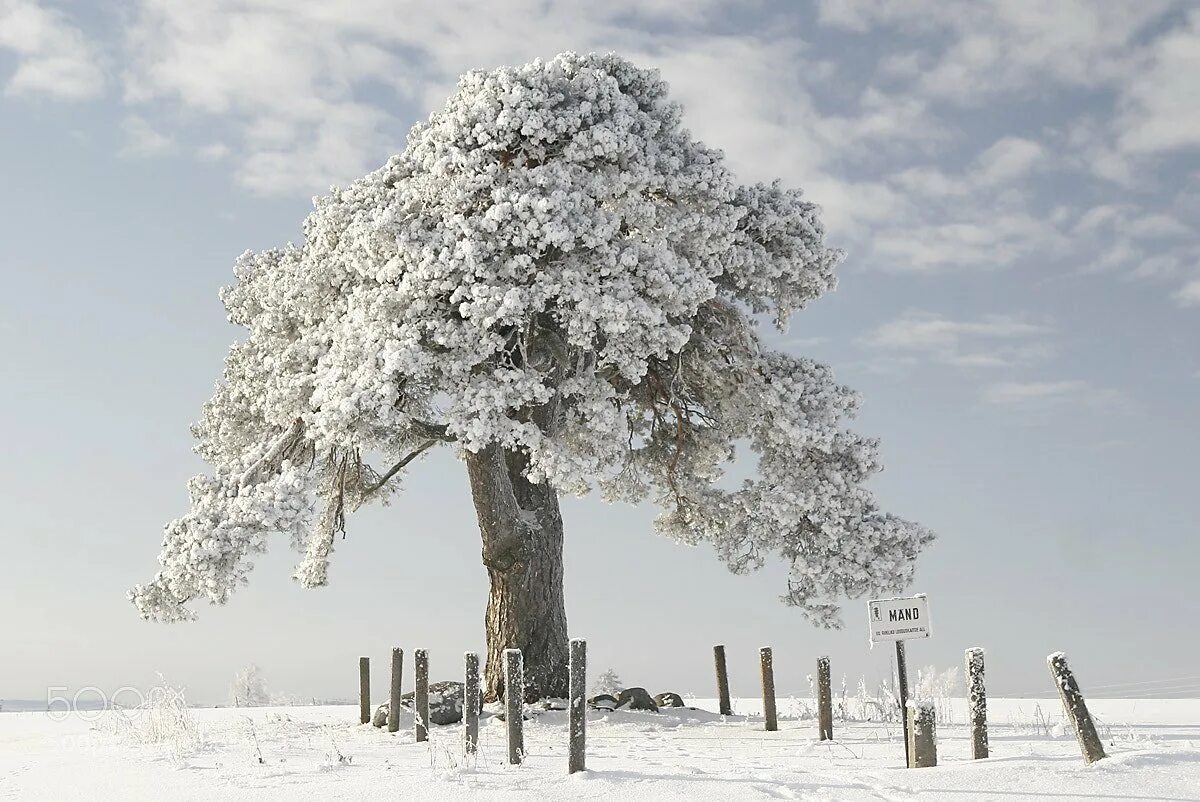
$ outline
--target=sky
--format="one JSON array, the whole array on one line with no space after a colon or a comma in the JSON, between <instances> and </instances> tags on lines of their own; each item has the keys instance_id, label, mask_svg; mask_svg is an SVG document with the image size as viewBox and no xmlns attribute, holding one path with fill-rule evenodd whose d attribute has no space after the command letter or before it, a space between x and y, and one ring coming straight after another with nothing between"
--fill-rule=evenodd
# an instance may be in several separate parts
<instances>
[{"instance_id":1,"label":"sky","mask_svg":"<svg viewBox=\"0 0 1200 802\"><path fill-rule=\"evenodd\" d=\"M236 671L255 662L273 692L303 698L353 698L359 654L371 656L382 689L390 647L429 648L434 679L459 677L463 651L482 649L486 579L464 469L449 451L421 462L392 506L356 512L336 550L329 588L304 591L288 578L296 558L282 536L225 608L201 607L199 622L171 626L140 621L124 593L154 575L162 524L186 511L186 479L204 469L188 433L240 331L226 322L217 294L239 253L298 240L312 197L366 173L403 148L408 128L442 106L460 74L572 51L613 51L661 71L696 138L722 149L743 182L780 178L823 206L831 242L848 250L838 289L799 314L774 346L824 361L866 400L855 429L881 438L885 470L870 483L886 509L932 528L939 538L920 559L913 591L929 594L934 636L909 645L909 666L957 667L966 647L984 646L991 694L1052 694L1044 657L1066 649L1085 691L1199 690L1197 458L1200 438L1200 6L1184 3L878 1L746 2L656 0L439 2L292 0L129 0L107 3L0 0L0 440L7 455L0 466L0 700L152 686L160 674L199 702L223 702ZM831 656L835 682L886 677L893 650L868 647L864 599L847 602L843 631L818 630L782 602L784 566L734 577L706 547L684 547L652 533L652 507L611 507L591 498L564 500L568 618L572 636L588 638L593 674L611 666L627 684L713 696L711 645L726 643L734 694L757 692L757 648L772 645L780 693L807 695L817 655Z\"/></svg>"}]
</instances>

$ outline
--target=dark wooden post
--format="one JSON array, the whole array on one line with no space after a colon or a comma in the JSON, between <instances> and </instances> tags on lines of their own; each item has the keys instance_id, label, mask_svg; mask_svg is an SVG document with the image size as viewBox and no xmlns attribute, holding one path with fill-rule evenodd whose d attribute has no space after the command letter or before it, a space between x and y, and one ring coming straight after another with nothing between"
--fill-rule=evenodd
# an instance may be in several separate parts
<instances>
[{"instance_id":1,"label":"dark wooden post","mask_svg":"<svg viewBox=\"0 0 1200 802\"><path fill-rule=\"evenodd\" d=\"M585 640L574 639L570 641L569 660L569 760L568 773L572 774L586 769L586 717L587 713L586 698L586 659L587 645Z\"/></svg>"},{"instance_id":2,"label":"dark wooden post","mask_svg":"<svg viewBox=\"0 0 1200 802\"><path fill-rule=\"evenodd\" d=\"M765 727L765 731L774 731L778 729L773 671L773 662L772 651L770 647L762 647L760 651L760 659Z\"/></svg>"},{"instance_id":3,"label":"dark wooden post","mask_svg":"<svg viewBox=\"0 0 1200 802\"><path fill-rule=\"evenodd\" d=\"M1106 753L1073 673L1068 664L1066 655L1062 652L1057 652L1048 656L1047 661L1062 701L1066 715L1070 716L1074 723L1078 739L1085 762L1089 764L1106 757Z\"/></svg>"},{"instance_id":4,"label":"dark wooden post","mask_svg":"<svg viewBox=\"0 0 1200 802\"><path fill-rule=\"evenodd\" d=\"M915 703L908 707L909 731L909 768L933 767L937 765L937 758L935 724L936 717L933 703Z\"/></svg>"},{"instance_id":5,"label":"dark wooden post","mask_svg":"<svg viewBox=\"0 0 1200 802\"><path fill-rule=\"evenodd\" d=\"M428 740L429 719L428 668L428 655L426 650L417 648L414 652L414 672L415 676L414 699L414 741L423 742Z\"/></svg>"},{"instance_id":6,"label":"dark wooden post","mask_svg":"<svg viewBox=\"0 0 1200 802\"><path fill-rule=\"evenodd\" d=\"M911 764L910 734L909 719L907 708L908 700L908 683L906 663L906 654L904 641L900 640L896 642L897 674L900 715L902 720L906 766Z\"/></svg>"},{"instance_id":7,"label":"dark wooden post","mask_svg":"<svg viewBox=\"0 0 1200 802\"><path fill-rule=\"evenodd\" d=\"M727 671L725 649L724 645L717 645L713 647L718 691L719 709L721 715L732 715L732 708L731 704Z\"/></svg>"},{"instance_id":8,"label":"dark wooden post","mask_svg":"<svg viewBox=\"0 0 1200 802\"><path fill-rule=\"evenodd\" d=\"M465 668L464 687L464 750L467 755L473 755L477 753L480 706L479 658L477 653L469 652L464 655Z\"/></svg>"},{"instance_id":9,"label":"dark wooden post","mask_svg":"<svg viewBox=\"0 0 1200 802\"><path fill-rule=\"evenodd\" d=\"M817 662L818 672L818 723L820 740L833 740L833 721L831 691L830 661L828 657L820 657Z\"/></svg>"},{"instance_id":10,"label":"dark wooden post","mask_svg":"<svg viewBox=\"0 0 1200 802\"><path fill-rule=\"evenodd\" d=\"M522 655L519 649L506 649L504 653L505 661L505 701L509 756L509 764L521 764L524 755L523 728L524 684Z\"/></svg>"},{"instance_id":11,"label":"dark wooden post","mask_svg":"<svg viewBox=\"0 0 1200 802\"><path fill-rule=\"evenodd\" d=\"M977 647L966 649L965 656L968 697L968 717L970 725L971 747L972 759L982 759L989 757L989 747L986 714L987 705L984 676L984 649Z\"/></svg>"},{"instance_id":12,"label":"dark wooden post","mask_svg":"<svg viewBox=\"0 0 1200 802\"><path fill-rule=\"evenodd\" d=\"M398 732L400 715L403 658L403 650L395 647L392 652L391 677L387 723L388 732Z\"/></svg>"},{"instance_id":13,"label":"dark wooden post","mask_svg":"<svg viewBox=\"0 0 1200 802\"><path fill-rule=\"evenodd\" d=\"M359 657L359 664L360 694L360 723L365 724L370 723L371 719L370 700L370 678L369 657Z\"/></svg>"}]
</instances>

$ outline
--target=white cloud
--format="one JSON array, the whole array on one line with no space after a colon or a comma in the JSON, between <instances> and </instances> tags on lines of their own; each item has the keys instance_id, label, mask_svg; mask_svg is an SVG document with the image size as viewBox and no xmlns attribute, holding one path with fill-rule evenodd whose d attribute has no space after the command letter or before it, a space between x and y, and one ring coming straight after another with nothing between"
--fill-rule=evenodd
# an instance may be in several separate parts
<instances>
[{"instance_id":1,"label":"white cloud","mask_svg":"<svg viewBox=\"0 0 1200 802\"><path fill-rule=\"evenodd\" d=\"M1122 202L1119 227L1072 231L1081 212L1070 208L1071 196L1049 198L1035 175L1104 175L1132 186L1143 177L1138 158L1116 145L1115 113L1040 124L1036 130L1000 104L1047 97L1067 86L1116 92L1175 53L1158 32L1169 20L1165 2L1113 7L1079 0L1044 8L1015 3L824 1L819 14L827 27L870 32L884 43L872 73L831 54L818 39L747 13L734 34L727 24L730 0L581 3L360 0L331 6L323 0L197 0L187 3L138 0L124 44L124 99L149 130L182 143L199 160L226 164L240 184L260 194L308 194L355 179L401 148L410 122L440 108L462 71L552 55L563 50L614 50L663 72L696 137L723 149L743 181L782 177L822 205L832 240L850 247L852 265L921 273L1016 268L1110 271L1158 279L1184 271L1197 235L1173 210ZM982 103L991 103L986 130L963 122ZM1154 238L1175 240L1171 247L1149 245Z\"/></svg>"},{"instance_id":2,"label":"white cloud","mask_svg":"<svg viewBox=\"0 0 1200 802\"><path fill-rule=\"evenodd\" d=\"M1132 406L1123 394L1113 389L1100 387L1084 380L1054 380L1050 381L1008 381L991 384L983 390L982 399L988 404L1026 410L1042 410L1057 406L1084 407L1110 411L1128 409Z\"/></svg>"},{"instance_id":3,"label":"white cloud","mask_svg":"<svg viewBox=\"0 0 1200 802\"><path fill-rule=\"evenodd\" d=\"M102 93L104 81L98 52L66 15L32 0L0 0L0 48L12 51L17 56L17 68L5 85L5 94L24 96L47 95L62 100L80 100L94 98Z\"/></svg>"},{"instance_id":4,"label":"white cloud","mask_svg":"<svg viewBox=\"0 0 1200 802\"><path fill-rule=\"evenodd\" d=\"M320 0L302 0L283 6L271 0L207 0L185 4L143 0L125 46L131 60L125 73L126 101L150 109L163 102L235 123L231 157L241 183L260 193L309 192L358 177L400 148L410 120L441 107L462 71L551 56L564 50L617 50L641 64L658 67L672 86L672 96L686 106L688 126L701 138L727 151L731 164L746 181L777 177L808 188L827 209L831 227L849 228L896 211L891 189L877 181L848 181L838 168L845 159L935 146L943 137L921 100L867 89L837 115L817 111L809 88L831 78L832 62L811 58L802 39L783 34L733 35L709 27L728 3L717 0L683 3L618 0L600 4L550 3L534 0L489 4L450 0L435 4L374 1L338 5L336 12Z\"/></svg>"},{"instance_id":5,"label":"white cloud","mask_svg":"<svg viewBox=\"0 0 1200 802\"><path fill-rule=\"evenodd\" d=\"M1058 401L1075 397L1087 392L1089 385L1085 382L1077 380L1065 380L1063 381L1001 382L990 385L984 390L984 399L990 403L999 404L1027 404L1031 402Z\"/></svg>"},{"instance_id":6,"label":"white cloud","mask_svg":"<svg viewBox=\"0 0 1200 802\"><path fill-rule=\"evenodd\" d=\"M1177 302L1183 306L1200 306L1200 279L1193 279L1185 284L1177 290L1174 296Z\"/></svg>"},{"instance_id":7,"label":"white cloud","mask_svg":"<svg viewBox=\"0 0 1200 802\"><path fill-rule=\"evenodd\" d=\"M230 156L231 150L228 145L222 142L215 142L210 144L202 146L196 150L197 158L205 162L218 162L223 160Z\"/></svg>"},{"instance_id":8,"label":"white cloud","mask_svg":"<svg viewBox=\"0 0 1200 802\"><path fill-rule=\"evenodd\" d=\"M960 205L957 209L948 209L944 216L924 209L922 219L906 221L875 234L874 252L881 268L901 272L933 272L945 270L989 270L1008 267L1035 256L1044 257L1062 248L1062 235L1051 221L1020 210L991 210L981 203ZM938 217L949 218L946 222L939 222Z\"/></svg>"},{"instance_id":9,"label":"white cloud","mask_svg":"<svg viewBox=\"0 0 1200 802\"><path fill-rule=\"evenodd\" d=\"M911 309L898 318L880 326L860 340L861 344L872 349L920 356L957 367L1008 367L1031 362L1046 356L1052 350L1048 340L1054 329L1049 326L1006 315L989 315L976 320L953 320L936 313Z\"/></svg>"},{"instance_id":10,"label":"white cloud","mask_svg":"<svg viewBox=\"0 0 1200 802\"><path fill-rule=\"evenodd\" d=\"M943 35L915 76L922 90L932 96L968 106L978 105L996 94L1029 90L1045 91L1050 84L1093 87L1121 81L1128 73L1138 37L1173 8L1169 0L1133 3L1099 3L1088 0L1059 0L1043 3L1009 0L983 3L972 0L820 0L820 20L825 25L861 32L879 28L916 35Z\"/></svg>"},{"instance_id":11,"label":"white cloud","mask_svg":"<svg viewBox=\"0 0 1200 802\"><path fill-rule=\"evenodd\" d=\"M1041 145L1029 139L1009 136L999 140L992 145L977 158L977 180L986 185L995 185L1012 181L1024 176L1045 158L1045 151Z\"/></svg>"},{"instance_id":12,"label":"white cloud","mask_svg":"<svg viewBox=\"0 0 1200 802\"><path fill-rule=\"evenodd\" d=\"M161 155L171 150L173 146L171 138L157 130L141 116L132 115L123 120L122 127L126 137L126 142L121 151L121 155L133 157L149 157Z\"/></svg>"},{"instance_id":13,"label":"white cloud","mask_svg":"<svg viewBox=\"0 0 1200 802\"><path fill-rule=\"evenodd\" d=\"M1122 129L1117 141L1121 148L1136 153L1156 152L1200 146L1200 9L1194 9L1188 16L1187 24L1165 34L1152 43L1145 68L1134 73L1122 96L1124 111L1120 123Z\"/></svg>"}]
</instances>

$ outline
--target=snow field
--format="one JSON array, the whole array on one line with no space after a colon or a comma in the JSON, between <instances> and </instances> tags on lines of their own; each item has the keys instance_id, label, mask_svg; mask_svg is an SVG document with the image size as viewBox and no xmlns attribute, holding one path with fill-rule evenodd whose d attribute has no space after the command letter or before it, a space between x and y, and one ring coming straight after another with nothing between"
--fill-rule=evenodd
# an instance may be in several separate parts
<instances>
[{"instance_id":1,"label":"snow field","mask_svg":"<svg viewBox=\"0 0 1200 802\"><path fill-rule=\"evenodd\" d=\"M409 715L396 735L357 723L356 706L190 710L186 720L126 721L116 710L55 722L42 713L0 714L0 798L44 800L188 800L403 799L436 800L487 799L618 799L669 800L720 799L939 800L1131 798L1165 800L1200 800L1200 700L1096 700L1091 703L1111 758L1085 767L1072 734L1060 727L1061 711L1055 700L988 700L993 758L970 762L963 700L953 700L952 722L938 728L939 767L905 770L899 730L895 724L835 722L835 742L817 742L815 721L790 717L788 699L780 699L780 732L765 733L753 699L736 701L737 715L725 719L707 709L591 714L588 724L588 771L568 777L566 713L550 711L526 722L527 761L521 766L507 765L504 723L490 717L481 723L479 756L472 765L463 761L460 726L434 727L428 744L414 744ZM699 708L714 708L713 700L692 700Z\"/></svg>"}]
</instances>

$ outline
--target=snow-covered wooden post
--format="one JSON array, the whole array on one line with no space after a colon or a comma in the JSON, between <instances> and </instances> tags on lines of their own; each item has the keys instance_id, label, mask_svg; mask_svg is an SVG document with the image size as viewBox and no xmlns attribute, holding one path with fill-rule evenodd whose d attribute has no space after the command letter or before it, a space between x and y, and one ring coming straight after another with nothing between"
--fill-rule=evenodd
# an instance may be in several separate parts
<instances>
[{"instance_id":1,"label":"snow-covered wooden post","mask_svg":"<svg viewBox=\"0 0 1200 802\"><path fill-rule=\"evenodd\" d=\"M732 709L729 688L725 650L724 645L715 645L713 649L717 683L719 706L720 715L732 715Z\"/></svg>"},{"instance_id":2,"label":"snow-covered wooden post","mask_svg":"<svg viewBox=\"0 0 1200 802\"><path fill-rule=\"evenodd\" d=\"M568 773L572 774L586 769L586 717L587 713L586 698L586 659L587 645L584 639L572 639L569 648L569 760Z\"/></svg>"},{"instance_id":3,"label":"snow-covered wooden post","mask_svg":"<svg viewBox=\"0 0 1200 802\"><path fill-rule=\"evenodd\" d=\"M392 648L391 680L387 721L387 731L394 733L398 731L400 714L403 658L403 651L399 648Z\"/></svg>"},{"instance_id":4,"label":"snow-covered wooden post","mask_svg":"<svg viewBox=\"0 0 1200 802\"><path fill-rule=\"evenodd\" d=\"M514 765L522 763L524 754L523 732L524 679L522 654L519 649L506 649L504 653L505 663L505 708L508 742L509 762Z\"/></svg>"},{"instance_id":5,"label":"snow-covered wooden post","mask_svg":"<svg viewBox=\"0 0 1200 802\"><path fill-rule=\"evenodd\" d=\"M763 646L760 650L760 660L765 727L765 731L774 731L778 730L774 682L772 648Z\"/></svg>"},{"instance_id":6,"label":"snow-covered wooden post","mask_svg":"<svg viewBox=\"0 0 1200 802\"><path fill-rule=\"evenodd\" d=\"M832 711L830 658L826 656L817 659L818 715L819 739L823 741L828 740L833 740L833 718Z\"/></svg>"},{"instance_id":7,"label":"snow-covered wooden post","mask_svg":"<svg viewBox=\"0 0 1200 802\"><path fill-rule=\"evenodd\" d=\"M429 672L427 650L417 648L414 652L414 672L415 676L414 699L414 741L423 742L428 740L429 714L429 704L428 681Z\"/></svg>"},{"instance_id":8,"label":"snow-covered wooden post","mask_svg":"<svg viewBox=\"0 0 1200 802\"><path fill-rule=\"evenodd\" d=\"M1073 673L1069 667L1065 653L1055 652L1048 656L1047 661L1062 701L1065 712L1073 720L1081 749L1085 762L1089 764L1106 757L1106 753Z\"/></svg>"},{"instance_id":9,"label":"snow-covered wooden post","mask_svg":"<svg viewBox=\"0 0 1200 802\"><path fill-rule=\"evenodd\" d=\"M968 698L968 715L970 726L972 759L982 759L989 757L989 747L986 714L987 705L984 675L984 650L978 646L966 649L965 656Z\"/></svg>"},{"instance_id":10,"label":"snow-covered wooden post","mask_svg":"<svg viewBox=\"0 0 1200 802\"><path fill-rule=\"evenodd\" d=\"M464 684L464 750L466 755L473 755L477 753L480 703L479 658L477 653L467 652L464 656L465 669Z\"/></svg>"},{"instance_id":11,"label":"snow-covered wooden post","mask_svg":"<svg viewBox=\"0 0 1200 802\"><path fill-rule=\"evenodd\" d=\"M937 765L937 757L935 723L936 719L934 704L926 702L922 703L911 702L907 705L909 753L909 768L933 767Z\"/></svg>"},{"instance_id":12,"label":"snow-covered wooden post","mask_svg":"<svg viewBox=\"0 0 1200 802\"><path fill-rule=\"evenodd\" d=\"M369 658L364 656L359 658L360 700L360 724L366 724L371 721L370 698L370 677Z\"/></svg>"}]
</instances>

